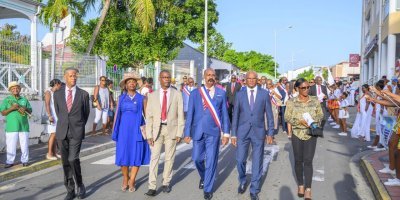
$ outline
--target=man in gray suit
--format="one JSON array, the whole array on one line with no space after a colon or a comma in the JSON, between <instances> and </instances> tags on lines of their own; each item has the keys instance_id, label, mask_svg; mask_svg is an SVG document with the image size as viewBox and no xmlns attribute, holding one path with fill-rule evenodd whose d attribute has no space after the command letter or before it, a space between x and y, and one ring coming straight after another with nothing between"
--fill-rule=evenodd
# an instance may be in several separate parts
<instances>
[{"instance_id":1,"label":"man in gray suit","mask_svg":"<svg viewBox=\"0 0 400 200\"><path fill-rule=\"evenodd\" d=\"M226 88L226 94L229 106L228 111L229 118L231 123L232 123L232 117L233 109L235 101L235 96L238 91L240 91L241 87L241 85L235 81L237 81L237 79L236 75L232 75L231 78L231 82L229 83L228 84Z\"/></svg>"},{"instance_id":2,"label":"man in gray suit","mask_svg":"<svg viewBox=\"0 0 400 200\"><path fill-rule=\"evenodd\" d=\"M90 112L89 97L89 93L76 86L78 70L75 68L67 68L64 72L65 85L61 89L54 93L54 107L58 118L56 132L56 139L61 152L62 162L64 173L64 182L68 193L64 200L71 200L75 198L75 180L77 185L77 195L78 199L83 199L85 196L86 190L82 180L81 169L79 157L82 141L85 136L85 126Z\"/></svg>"}]
</instances>

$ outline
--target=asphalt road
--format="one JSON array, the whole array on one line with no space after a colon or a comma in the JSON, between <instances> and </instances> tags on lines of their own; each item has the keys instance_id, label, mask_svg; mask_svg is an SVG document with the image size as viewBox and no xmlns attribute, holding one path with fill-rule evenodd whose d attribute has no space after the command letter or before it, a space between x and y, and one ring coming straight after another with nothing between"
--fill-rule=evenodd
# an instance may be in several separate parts
<instances>
[{"instance_id":1,"label":"asphalt road","mask_svg":"<svg viewBox=\"0 0 400 200\"><path fill-rule=\"evenodd\" d=\"M148 171L148 166L141 166L136 183L138 189L135 193L124 192L120 190L122 179L119 168L113 164L115 149L110 149L85 157L81 159L83 179L87 189L87 199L138 199L171 200L203 199L203 192L197 188L199 177L191 159L191 145L179 144L175 162L171 193L165 194L158 190L157 197L150 197L143 195L147 191ZM325 137L318 139L316 154L314 159L313 194L313 199L338 199L342 200L369 199L374 199L370 190L359 171L358 163L354 163L351 168L351 161L353 156L365 150L366 144L356 139L337 135L337 131L326 126ZM293 156L291 144L285 135L281 133L277 136L277 145L265 148L265 168L266 172L263 180L260 199L279 199L288 200L297 199L297 189L293 169ZM0 184L0 199L8 200L15 199L36 199L40 200L53 199L63 199L66 194L61 166L57 166L6 182ZM237 194L237 176L235 156L235 148L230 145L220 151L217 180L215 186L214 198L223 200L230 199L249 199L249 192L247 187L246 193L242 195ZM162 164L159 173L158 183L161 187Z\"/></svg>"}]
</instances>

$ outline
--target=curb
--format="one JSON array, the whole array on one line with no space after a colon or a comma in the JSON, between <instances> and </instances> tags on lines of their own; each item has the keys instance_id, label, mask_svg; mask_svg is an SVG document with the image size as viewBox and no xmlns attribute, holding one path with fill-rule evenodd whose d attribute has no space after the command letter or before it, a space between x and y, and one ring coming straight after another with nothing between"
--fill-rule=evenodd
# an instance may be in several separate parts
<instances>
[{"instance_id":1,"label":"curb","mask_svg":"<svg viewBox=\"0 0 400 200\"><path fill-rule=\"evenodd\" d=\"M9 171L1 173L0 174L0 182L4 182L13 179L29 174L49 168L57 165L61 165L61 160L45 160L47 159L40 161L32 164L27 167L22 167ZM106 143L98 145L88 148L82 150L80 154L80 157L84 157L107 149L115 147L115 141L111 141Z\"/></svg>"},{"instance_id":2,"label":"curb","mask_svg":"<svg viewBox=\"0 0 400 200\"><path fill-rule=\"evenodd\" d=\"M381 200L391 200L391 198L388 193L386 189L380 180L377 174L370 163L367 159L367 157L376 152L374 152L366 155L361 158L361 167L363 170L365 174L373 192L376 199Z\"/></svg>"}]
</instances>

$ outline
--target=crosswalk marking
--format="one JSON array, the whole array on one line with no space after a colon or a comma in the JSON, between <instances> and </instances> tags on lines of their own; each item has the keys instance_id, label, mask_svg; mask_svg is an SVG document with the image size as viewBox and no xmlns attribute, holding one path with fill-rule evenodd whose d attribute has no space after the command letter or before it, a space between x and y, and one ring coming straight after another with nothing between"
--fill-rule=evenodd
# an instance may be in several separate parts
<instances>
[{"instance_id":1,"label":"crosswalk marking","mask_svg":"<svg viewBox=\"0 0 400 200\"><path fill-rule=\"evenodd\" d=\"M187 169L196 169L195 163L191 160L182 168ZM221 148L219 150L219 155L221 155L221 153L223 153L227 148L228 150L229 145L224 145L226 146L221 146ZM221 160L222 160L222 156L219 157L218 162Z\"/></svg>"},{"instance_id":2,"label":"crosswalk marking","mask_svg":"<svg viewBox=\"0 0 400 200\"><path fill-rule=\"evenodd\" d=\"M267 172L269 165L273 159L277 154L279 151L279 146L277 145L265 145L264 149L263 168L262 174L265 175L266 171ZM251 154L249 152L249 156L246 165L246 174L251 174L252 168Z\"/></svg>"}]
</instances>

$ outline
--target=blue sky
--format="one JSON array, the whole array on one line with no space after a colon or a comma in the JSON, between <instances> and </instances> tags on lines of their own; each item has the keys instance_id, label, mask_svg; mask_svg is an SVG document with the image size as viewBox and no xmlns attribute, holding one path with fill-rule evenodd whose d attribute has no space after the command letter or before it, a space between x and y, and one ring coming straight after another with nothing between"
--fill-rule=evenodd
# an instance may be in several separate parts
<instances>
[{"instance_id":1,"label":"blue sky","mask_svg":"<svg viewBox=\"0 0 400 200\"><path fill-rule=\"evenodd\" d=\"M269 54L274 56L274 30L277 30L277 60L280 65L279 72L284 72L290 69L299 67L311 64L316 65L332 65L342 61L347 60L350 53L360 53L361 24L362 0L338 0L334 1L320 0L216 0L219 17L219 21L215 28L225 37L226 41L233 43L233 48L239 51L247 51L254 50L263 53ZM6 20L0 20L0 26L6 23L17 24L19 31L25 34L29 34L29 24L28 20L20 19L8 19ZM38 33L39 39L43 38L48 29L41 25L38 28ZM86 18L93 18L99 15L99 12L92 11ZM291 29L286 28L293 25Z\"/></svg>"}]
</instances>

